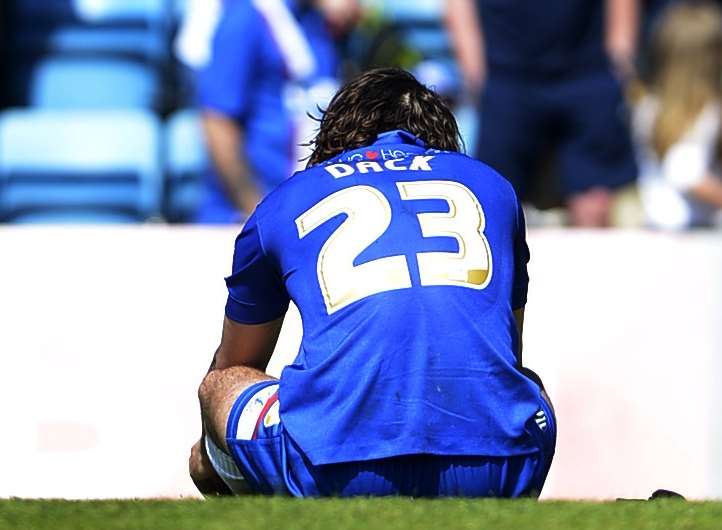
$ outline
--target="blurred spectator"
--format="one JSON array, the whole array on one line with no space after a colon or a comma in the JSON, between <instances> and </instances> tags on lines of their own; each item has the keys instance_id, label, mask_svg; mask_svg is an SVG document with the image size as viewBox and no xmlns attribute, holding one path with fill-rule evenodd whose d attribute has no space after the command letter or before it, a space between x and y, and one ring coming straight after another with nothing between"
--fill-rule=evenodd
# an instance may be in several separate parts
<instances>
[{"instance_id":1,"label":"blurred spectator","mask_svg":"<svg viewBox=\"0 0 722 530\"><path fill-rule=\"evenodd\" d=\"M175 54L182 64L191 69L196 70L206 66L211 56L211 41L221 15L223 2L219 0L188 0L178 32L173 44Z\"/></svg>"},{"instance_id":2,"label":"blurred spectator","mask_svg":"<svg viewBox=\"0 0 722 530\"><path fill-rule=\"evenodd\" d=\"M634 116L634 129L640 164L639 191L648 224L654 227L676 229L713 224L715 211L722 208L722 181L720 177L720 132L722 93L722 14L718 5L711 2L682 2L671 5L662 16L653 34L652 47L653 70L650 91L637 105Z\"/></svg>"},{"instance_id":3,"label":"blurred spectator","mask_svg":"<svg viewBox=\"0 0 722 530\"><path fill-rule=\"evenodd\" d=\"M198 217L199 222L220 223L235 222L253 210L260 199L293 172L304 152L296 147L311 137L310 120L305 113L324 105L335 92L337 64L333 36L348 29L355 20L358 8L356 0L256 0L246 1L230 0L224 3L212 43L210 61L199 73L198 94L208 146L216 171L209 174Z\"/></svg>"},{"instance_id":4,"label":"blurred spectator","mask_svg":"<svg viewBox=\"0 0 722 530\"><path fill-rule=\"evenodd\" d=\"M608 226L613 190L634 182L637 173L628 129L625 119L622 82L632 75L638 24L639 0L549 0L545 2L510 2L506 0L447 0L447 22L468 90L480 94L481 123L476 156L498 170L513 183L522 199L527 200L538 190L539 173L548 161L547 155L553 152L553 161L558 169L560 190L571 224L579 226Z\"/></svg>"}]
</instances>

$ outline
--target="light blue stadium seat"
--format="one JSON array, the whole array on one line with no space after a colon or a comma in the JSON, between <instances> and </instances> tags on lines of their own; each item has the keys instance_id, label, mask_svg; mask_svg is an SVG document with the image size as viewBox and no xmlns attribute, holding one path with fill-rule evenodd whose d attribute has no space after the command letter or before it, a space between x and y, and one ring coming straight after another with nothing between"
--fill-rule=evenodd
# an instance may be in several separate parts
<instances>
[{"instance_id":1,"label":"light blue stadium seat","mask_svg":"<svg viewBox=\"0 0 722 530\"><path fill-rule=\"evenodd\" d=\"M173 22L172 6L168 3L172 0L15 0L16 7L9 13L8 26L13 28L8 37L8 46L14 57L20 54L33 60L40 56L51 54L95 55L139 58L143 60L162 61L167 58L167 49Z\"/></svg>"},{"instance_id":2,"label":"light blue stadium seat","mask_svg":"<svg viewBox=\"0 0 722 530\"><path fill-rule=\"evenodd\" d=\"M13 222L74 220L78 222L137 221L155 217L159 214L162 176L159 160L160 125L153 113L137 110L115 111L22 109L6 111L0 117L0 219Z\"/></svg>"},{"instance_id":3,"label":"light blue stadium seat","mask_svg":"<svg viewBox=\"0 0 722 530\"><path fill-rule=\"evenodd\" d=\"M137 54L156 59L160 59L162 55L167 53L167 45L164 41L163 33L138 29L112 28L93 28L61 27L52 34L47 45L51 52L67 53L122 54Z\"/></svg>"},{"instance_id":4,"label":"light blue stadium seat","mask_svg":"<svg viewBox=\"0 0 722 530\"><path fill-rule=\"evenodd\" d=\"M138 62L118 59L64 58L57 57L44 60L35 68L32 76L29 101L32 106L48 108L149 108L154 105L159 83L156 72L150 67Z\"/></svg>"},{"instance_id":5,"label":"light blue stadium seat","mask_svg":"<svg viewBox=\"0 0 722 530\"><path fill-rule=\"evenodd\" d=\"M13 38L13 49L27 54L44 55L107 56L114 57L137 57L142 59L163 60L167 53L167 44L162 32L139 28L111 27L102 28L68 25L50 29L30 29L19 32Z\"/></svg>"},{"instance_id":6,"label":"light blue stadium seat","mask_svg":"<svg viewBox=\"0 0 722 530\"><path fill-rule=\"evenodd\" d=\"M209 162L203 132L201 126L199 113L195 110L185 109L176 112L168 118L165 129L165 158L166 180L164 215L169 221L182 222L192 220L198 206L201 190L201 179L203 172L207 170Z\"/></svg>"},{"instance_id":7,"label":"light blue stadium seat","mask_svg":"<svg viewBox=\"0 0 722 530\"><path fill-rule=\"evenodd\" d=\"M73 7L76 14L81 19L93 22L114 20L112 21L140 19L144 18L151 21L160 21L166 16L167 10L167 0L73 0Z\"/></svg>"}]
</instances>

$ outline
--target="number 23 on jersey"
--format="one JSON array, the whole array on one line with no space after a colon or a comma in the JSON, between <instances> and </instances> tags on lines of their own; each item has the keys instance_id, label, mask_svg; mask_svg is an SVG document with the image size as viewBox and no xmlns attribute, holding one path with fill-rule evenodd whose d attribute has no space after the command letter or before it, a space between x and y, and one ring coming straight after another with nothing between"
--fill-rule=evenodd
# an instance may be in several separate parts
<instances>
[{"instance_id":1,"label":"number 23 on jersey","mask_svg":"<svg viewBox=\"0 0 722 530\"><path fill-rule=\"evenodd\" d=\"M378 189L365 185L358 185L338 191L323 199L296 219L296 225L301 239L327 221L341 214L346 214L348 218L326 240L319 253L317 261L317 277L329 315L354 302L377 293L411 287L412 283L405 255L388 256L357 265L352 264L356 257L375 241L383 235L393 221L391 207L387 198ZM443 199L449 204L449 212L417 213L423 237L452 237L458 241L459 252L420 252L416 254L422 286L456 286L478 289L486 288L491 278L492 258L487 238L483 234L485 227L485 216L477 198L465 185L448 180L396 182L402 200Z\"/></svg>"}]
</instances>

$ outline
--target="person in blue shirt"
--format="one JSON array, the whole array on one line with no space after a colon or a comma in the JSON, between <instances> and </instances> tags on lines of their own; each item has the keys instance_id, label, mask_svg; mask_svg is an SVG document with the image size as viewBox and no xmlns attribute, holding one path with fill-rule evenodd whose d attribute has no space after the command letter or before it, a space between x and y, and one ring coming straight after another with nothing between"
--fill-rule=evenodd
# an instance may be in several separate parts
<instances>
[{"instance_id":1,"label":"person in blue shirt","mask_svg":"<svg viewBox=\"0 0 722 530\"><path fill-rule=\"evenodd\" d=\"M299 145L308 139L308 121L306 113L326 104L336 89L337 60L332 31L342 31L353 22L357 8L355 0L330 1L326 0L226 0L212 40L210 60L198 73L197 94L207 144L213 167L205 176L202 196L196 218L200 223L234 223L252 212L259 199L292 174L300 157Z\"/></svg>"},{"instance_id":2,"label":"person in blue shirt","mask_svg":"<svg viewBox=\"0 0 722 530\"><path fill-rule=\"evenodd\" d=\"M521 337L528 282L524 216L511 184L485 164L461 154L457 123L439 96L401 69L376 69L361 75L339 90L323 115L307 169L292 176L262 200L236 240L221 343L198 392L205 432L190 454L191 476L203 493L248 491L306 496L338 495L485 496L511 497L540 494L554 452L557 423L538 376L521 365ZM277 380L264 373L290 300L298 306L304 326L298 355Z\"/></svg>"}]
</instances>

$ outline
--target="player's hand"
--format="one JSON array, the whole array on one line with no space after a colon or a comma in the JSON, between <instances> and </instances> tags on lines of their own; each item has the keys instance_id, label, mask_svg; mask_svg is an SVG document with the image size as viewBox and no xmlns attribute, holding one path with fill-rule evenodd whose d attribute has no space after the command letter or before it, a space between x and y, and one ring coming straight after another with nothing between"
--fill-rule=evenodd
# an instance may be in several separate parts
<instances>
[{"instance_id":1,"label":"player's hand","mask_svg":"<svg viewBox=\"0 0 722 530\"><path fill-rule=\"evenodd\" d=\"M198 490L204 495L231 495L232 493L228 487L222 480L215 471L206 453L201 439L196 442L191 449L191 454L189 460L189 472L190 476Z\"/></svg>"}]
</instances>

